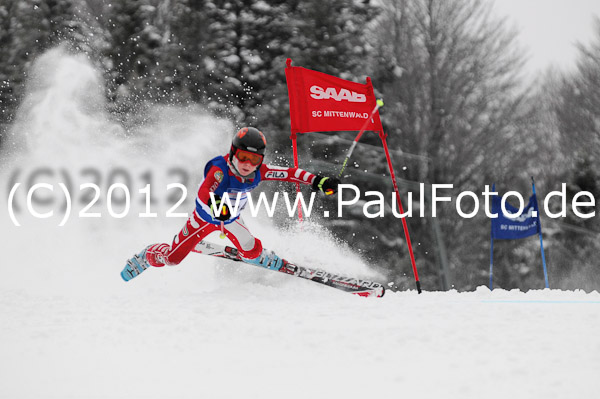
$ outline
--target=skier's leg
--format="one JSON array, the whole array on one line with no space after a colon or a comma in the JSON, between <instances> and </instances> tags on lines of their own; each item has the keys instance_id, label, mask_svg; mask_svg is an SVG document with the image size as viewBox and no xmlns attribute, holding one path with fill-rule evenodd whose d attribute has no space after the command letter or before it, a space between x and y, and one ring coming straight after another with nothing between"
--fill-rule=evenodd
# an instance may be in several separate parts
<instances>
[{"instance_id":1,"label":"skier's leg","mask_svg":"<svg viewBox=\"0 0 600 399\"><path fill-rule=\"evenodd\" d=\"M272 252L263 248L260 240L252 235L246 226L242 218L240 217L234 222L225 226L226 235L238 249L241 256L246 262L261 266L270 269L279 270L283 264L283 259L279 257Z\"/></svg>"},{"instance_id":2,"label":"skier's leg","mask_svg":"<svg viewBox=\"0 0 600 399\"><path fill-rule=\"evenodd\" d=\"M225 226L225 234L232 242L238 250L241 256L247 259L253 259L258 257L262 253L263 249L261 241L258 238L254 237L245 224L241 217L235 221Z\"/></svg>"},{"instance_id":3,"label":"skier's leg","mask_svg":"<svg viewBox=\"0 0 600 399\"><path fill-rule=\"evenodd\" d=\"M196 245L200 241L210 233L219 229L219 226L205 222L194 212L180 232L175 237L171 246L165 243L154 244L147 247L128 261L121 274L122 278L127 282L152 266L157 267L161 267L165 265L178 265Z\"/></svg>"},{"instance_id":4,"label":"skier's leg","mask_svg":"<svg viewBox=\"0 0 600 399\"><path fill-rule=\"evenodd\" d=\"M198 242L212 232L218 230L219 226L206 222L199 218L197 214L194 212L179 233L175 236L171 245L163 243L151 245L146 252L146 258L149 264L156 267L161 267L165 265L173 266L178 264L191 252Z\"/></svg>"}]
</instances>

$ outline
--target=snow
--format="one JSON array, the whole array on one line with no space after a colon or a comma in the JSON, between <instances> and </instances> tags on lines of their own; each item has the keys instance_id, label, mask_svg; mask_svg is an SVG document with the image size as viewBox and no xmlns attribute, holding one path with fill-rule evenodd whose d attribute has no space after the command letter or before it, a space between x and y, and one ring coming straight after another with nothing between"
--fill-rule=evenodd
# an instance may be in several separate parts
<instances>
[{"instance_id":1,"label":"snow","mask_svg":"<svg viewBox=\"0 0 600 399\"><path fill-rule=\"evenodd\" d=\"M5 324L1 332L0 397L12 398L67 397L112 398L188 398L203 397L222 398L385 397L417 395L428 398L504 398L510 395L527 398L597 397L600 345L598 340L600 295L577 292L537 291L525 293L483 289L470 293L416 292L389 293L382 299L364 299L283 277L269 284L219 281L211 289L180 289L177 279L200 280L192 265L176 270L152 269L129 284L115 282L108 296L101 293L41 295L26 289L26 285L0 293L0 313ZM159 281L164 286L148 288ZM201 265L213 269L217 265Z\"/></svg>"},{"instance_id":2,"label":"snow","mask_svg":"<svg viewBox=\"0 0 600 399\"><path fill-rule=\"evenodd\" d=\"M37 180L57 184L71 178L72 191L95 175L82 173L86 168L96 169L104 183L115 168L125 169L133 180L131 212L122 220L108 216L104 189L100 202L90 210L103 213L101 218L78 218L77 213L87 202L74 198L74 215L60 228L62 196L59 188L39 194L54 205L35 204L39 213L54 209L57 214L45 220L25 216L26 193L18 192L15 198L22 211L15 213L22 227L15 227L8 215L7 191L0 196L0 238L4 244L0 256L0 398L319 398L410 397L433 398L594 398L600 393L600 294L551 290L520 292L479 288L474 292L388 292L383 299L365 299L302 280L246 265L191 254L179 267L152 268L126 284L118 276L126 259L151 242L169 241L186 220L164 216L167 205L162 188L169 182L168 168L200 168L209 157L228 150L223 141L232 131L230 124L188 109L156 109L153 118L128 139L98 105L101 91L83 101L81 94L98 77L83 60L52 51L40 62L60 74L36 78L13 132L21 147L2 157L0 190L5 190L10 177L19 169L17 180L24 182L41 166L51 173ZM246 219L250 228L268 247L303 265L325 258L330 271L381 279L353 252L311 223L303 229L279 230L264 216ZM156 189L155 218L138 218L145 206L137 190L146 185L140 175L151 172ZM193 204L189 201L176 211L187 211ZM190 180L198 178L191 169Z\"/></svg>"}]
</instances>

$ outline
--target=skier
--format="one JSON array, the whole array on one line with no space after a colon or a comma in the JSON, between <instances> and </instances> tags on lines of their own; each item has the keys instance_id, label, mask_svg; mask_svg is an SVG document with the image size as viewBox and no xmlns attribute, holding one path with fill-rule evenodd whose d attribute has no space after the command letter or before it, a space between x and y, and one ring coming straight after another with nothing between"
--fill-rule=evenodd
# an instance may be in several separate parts
<instances>
[{"instance_id":1,"label":"skier","mask_svg":"<svg viewBox=\"0 0 600 399\"><path fill-rule=\"evenodd\" d=\"M177 265L193 250L198 243L211 233L221 230L234 244L243 260L249 263L278 271L283 266L283 260L271 251L263 248L261 241L252 235L239 214L247 202L247 194L257 187L260 182L269 180L284 181L295 183L311 184L314 189L329 195L335 194L339 183L338 179L313 174L298 168L289 168L272 166L263 163L267 143L264 134L254 127L243 127L235 135L228 155L215 157L206 164L204 171L204 179L200 186L196 200L195 210L182 229L175 237L171 245L164 243L150 245L129 260L121 273L122 278L127 281L135 277L151 266L157 267ZM223 198L230 195L231 204L235 201L237 193L241 193L237 215L232 215L229 208ZM211 201L211 192L215 200Z\"/></svg>"}]
</instances>

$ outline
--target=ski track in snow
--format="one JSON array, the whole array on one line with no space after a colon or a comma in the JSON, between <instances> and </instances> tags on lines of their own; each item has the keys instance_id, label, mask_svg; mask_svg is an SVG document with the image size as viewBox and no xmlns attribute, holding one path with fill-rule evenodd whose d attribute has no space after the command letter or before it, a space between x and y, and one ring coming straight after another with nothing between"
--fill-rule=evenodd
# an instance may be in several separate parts
<instances>
[{"instance_id":1,"label":"ski track in snow","mask_svg":"<svg viewBox=\"0 0 600 399\"><path fill-rule=\"evenodd\" d=\"M92 210L103 211L102 219L73 218L62 228L57 227L62 216L41 220L19 216L22 227L14 227L6 213L8 192L0 196L0 239L4 244L0 258L0 399L81 398L462 398L596 398L600 393L600 297L599 293L544 291L490 291L483 287L474 292L390 292L382 299L363 299L306 281L241 264L191 254L179 267L152 268L127 284L118 276L126 259L152 242L170 241L185 219L140 219L135 214L143 210L137 196L129 218L115 219L107 216L104 202ZM228 151L223 141L233 130L230 124L184 110L160 109L130 137L103 113L103 94L98 75L85 60L54 50L40 59L38 82L34 78L10 139L30 149L0 157L0 190L4 190L13 170L20 167L23 180L38 166L54 172L54 185L63 180L57 171L66 170L79 179L84 168L96 168L104 179L116 167L124 168L134 176L153 171L157 187L166 186L165 169L181 166L200 168L211 157ZM378 278L357 255L312 225L301 231L280 231L265 217L245 219L250 229L271 249L298 264L318 266L319 254L327 254L327 270L357 277ZM44 198L62 198L59 189L44 192ZM24 208L24 193L18 193L19 204ZM74 181L74 188L87 181ZM74 198L74 208L82 204Z\"/></svg>"}]
</instances>

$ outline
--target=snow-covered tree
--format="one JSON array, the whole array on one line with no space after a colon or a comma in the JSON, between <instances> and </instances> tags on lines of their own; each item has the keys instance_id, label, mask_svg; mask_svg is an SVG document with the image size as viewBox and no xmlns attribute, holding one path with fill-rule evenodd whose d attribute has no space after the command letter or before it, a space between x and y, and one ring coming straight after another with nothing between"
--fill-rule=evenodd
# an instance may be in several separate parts
<instances>
[{"instance_id":1,"label":"snow-covered tree","mask_svg":"<svg viewBox=\"0 0 600 399\"><path fill-rule=\"evenodd\" d=\"M27 71L36 57L46 50L54 46L61 45L67 46L70 50L81 53L86 53L93 57L102 42L102 35L96 35L98 26L90 17L85 4L79 0L31 0L27 1L5 0L0 5L0 41L2 48L0 55L0 122L7 122L12 120L12 116L19 101L22 98Z\"/></svg>"},{"instance_id":2,"label":"snow-covered tree","mask_svg":"<svg viewBox=\"0 0 600 399\"><path fill-rule=\"evenodd\" d=\"M178 102L181 98L177 93L183 91L180 81L181 60L180 56L185 49L177 42L173 40L171 28L173 21L170 0L114 0L103 12L103 25L110 33L109 37L110 45L105 53L108 65L107 74L109 93L113 110L125 120L134 123L129 117L138 120L145 117L144 108L147 104L162 102ZM179 2L174 5L174 12L180 11Z\"/></svg>"},{"instance_id":3,"label":"snow-covered tree","mask_svg":"<svg viewBox=\"0 0 600 399\"><path fill-rule=\"evenodd\" d=\"M563 74L562 79L555 78L550 82L555 88L549 102L553 105L552 115L555 119L560 138L560 151L557 155L559 159L563 159L563 172L556 175L556 188L562 181L567 183L567 200L569 204L577 193L584 191L591 193L596 199L600 198L600 175L598 171L597 162L600 151L600 20L596 18L594 23L595 35L592 42L587 45L579 45L579 53L576 71ZM569 211L566 217L553 222L555 233L550 253L556 272L555 279L565 288L583 288L588 290L597 289L600 285L594 255L600 248L600 225L597 218L581 218ZM581 212L590 212L598 209L594 207L582 207Z\"/></svg>"},{"instance_id":4,"label":"snow-covered tree","mask_svg":"<svg viewBox=\"0 0 600 399\"><path fill-rule=\"evenodd\" d=\"M518 142L526 137L520 123L528 117L529 109L524 104L523 86L519 78L523 59L514 33L504 20L493 16L490 3L479 0L458 1L450 0L383 0L382 6L384 10L373 24L371 40L375 55L372 59L374 86L380 90L386 104L381 112L391 148L419 156L410 158L398 155L407 168L399 177L419 182L453 184L455 189L446 193L454 196L463 190L482 191L484 185L506 179L507 174L516 171L511 162L519 158ZM486 218L460 219L452 203L442 207L437 220L441 225L455 282L462 286L483 283L478 269L469 270L462 265L485 265L486 253L485 247L489 241L489 222ZM417 248L418 257L427 276L435 275L433 255L439 246L431 237L432 225L426 219L412 219L415 242L428 243ZM406 257L404 268L410 267ZM395 235L402 235L397 226ZM394 231L387 225L384 231ZM481 251L472 251L475 246Z\"/></svg>"},{"instance_id":5,"label":"snow-covered tree","mask_svg":"<svg viewBox=\"0 0 600 399\"><path fill-rule=\"evenodd\" d=\"M594 25L596 33L594 41L587 46L580 45L577 70L564 78L560 92L559 102L556 106L556 111L561 131L564 137L564 147L574 151L578 158L586 158L594 161L600 157L600 19L596 18Z\"/></svg>"}]
</instances>

